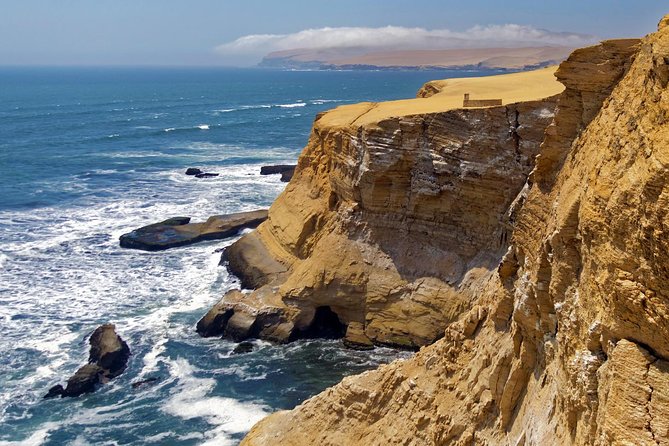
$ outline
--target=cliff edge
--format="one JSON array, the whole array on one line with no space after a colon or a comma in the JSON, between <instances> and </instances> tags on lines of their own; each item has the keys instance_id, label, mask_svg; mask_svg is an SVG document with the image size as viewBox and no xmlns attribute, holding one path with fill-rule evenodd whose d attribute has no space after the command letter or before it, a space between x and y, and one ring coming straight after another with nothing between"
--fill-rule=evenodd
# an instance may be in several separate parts
<instances>
[{"instance_id":1,"label":"cliff edge","mask_svg":"<svg viewBox=\"0 0 669 446\"><path fill-rule=\"evenodd\" d=\"M349 378L289 411L277 412L256 425L242 443L248 445L275 444L535 445L556 444L633 445L668 445L669 441L669 223L669 89L669 15L662 20L658 32L641 40L610 41L574 52L555 74L567 89L560 95L556 114L548 128L532 175L504 215L510 215L509 247L493 273L480 275L473 287L458 288L458 294L471 301L469 309L446 327L444 338L418 352L415 357ZM435 255L434 263L446 260Z\"/></svg>"},{"instance_id":2,"label":"cliff edge","mask_svg":"<svg viewBox=\"0 0 669 446\"><path fill-rule=\"evenodd\" d=\"M242 286L254 292L231 291L198 323L198 331L205 336L223 335L238 340L253 336L283 342L302 337L346 335L348 345L367 348L373 343L416 348L442 338L445 328L471 306L471 298L483 278L492 275L508 247L511 223L507 210L524 185L536 157L545 129L553 118L557 96L565 87L554 79L555 67L526 73L454 80L427 98L342 106L316 117L310 139L300 158L293 179L270 208L268 220L227 249L224 255L230 269L242 279ZM462 109L464 91L478 97L495 94L505 106Z\"/></svg>"}]
</instances>

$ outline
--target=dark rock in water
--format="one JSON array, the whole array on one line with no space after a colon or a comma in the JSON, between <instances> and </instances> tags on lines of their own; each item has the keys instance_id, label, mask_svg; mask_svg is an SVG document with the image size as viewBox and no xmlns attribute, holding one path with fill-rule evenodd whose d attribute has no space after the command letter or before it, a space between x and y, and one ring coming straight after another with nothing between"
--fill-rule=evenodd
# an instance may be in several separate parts
<instances>
[{"instance_id":1,"label":"dark rock in water","mask_svg":"<svg viewBox=\"0 0 669 446\"><path fill-rule=\"evenodd\" d=\"M252 352L254 349L254 345L250 342L241 342L233 349L232 354L243 354Z\"/></svg>"},{"instance_id":2,"label":"dark rock in water","mask_svg":"<svg viewBox=\"0 0 669 446\"><path fill-rule=\"evenodd\" d=\"M63 393L64 393L64 389L62 385L58 384L50 388L48 392L43 398L47 399L50 398L58 397L62 397Z\"/></svg>"},{"instance_id":3,"label":"dark rock in water","mask_svg":"<svg viewBox=\"0 0 669 446\"><path fill-rule=\"evenodd\" d=\"M158 378L154 377L152 377L139 381L133 382L132 384L132 388L135 389L140 387L144 385L151 384L158 381Z\"/></svg>"},{"instance_id":4,"label":"dark rock in water","mask_svg":"<svg viewBox=\"0 0 669 446\"><path fill-rule=\"evenodd\" d=\"M194 168L190 167L192 168L187 168L185 174L187 175L191 175L191 176L199 174L204 172L200 169L198 168Z\"/></svg>"},{"instance_id":5,"label":"dark rock in water","mask_svg":"<svg viewBox=\"0 0 669 446\"><path fill-rule=\"evenodd\" d=\"M98 385L106 381L104 378L104 370L98 364L86 364L77 370L77 371L73 376L68 379L66 387L62 395L64 397L76 397L86 393L91 393L95 391Z\"/></svg>"},{"instance_id":6,"label":"dark rock in water","mask_svg":"<svg viewBox=\"0 0 669 446\"><path fill-rule=\"evenodd\" d=\"M89 353L89 363L81 367L68 380L65 389L60 385L53 386L45 396L46 399L57 396L68 397L74 397L95 391L99 384L103 384L116 377L125 370L130 354L130 350L126 342L117 335L114 324L105 324L98 327L88 339L91 346Z\"/></svg>"},{"instance_id":7,"label":"dark rock in water","mask_svg":"<svg viewBox=\"0 0 669 446\"><path fill-rule=\"evenodd\" d=\"M130 354L129 346L117 335L113 324L104 324L96 329L91 336L89 340L91 347L89 355L89 363L94 363L100 366L105 372L105 377L111 379L121 374L125 370Z\"/></svg>"},{"instance_id":8,"label":"dark rock in water","mask_svg":"<svg viewBox=\"0 0 669 446\"><path fill-rule=\"evenodd\" d=\"M282 172L281 175L280 181L283 182L289 182L292 178L294 173L294 169L290 169L292 170L287 170Z\"/></svg>"},{"instance_id":9,"label":"dark rock in water","mask_svg":"<svg viewBox=\"0 0 669 446\"><path fill-rule=\"evenodd\" d=\"M285 172L293 172L297 165L269 165L267 166L262 166L260 173L262 175L282 174Z\"/></svg>"},{"instance_id":10,"label":"dark rock in water","mask_svg":"<svg viewBox=\"0 0 669 446\"><path fill-rule=\"evenodd\" d=\"M201 172L203 173L198 173L194 175L197 178L208 178L215 177L219 176L219 173L213 173Z\"/></svg>"},{"instance_id":11,"label":"dark rock in water","mask_svg":"<svg viewBox=\"0 0 669 446\"><path fill-rule=\"evenodd\" d=\"M247 228L255 228L267 218L267 210L252 211L211 217L204 223L189 223L190 219L185 217L177 217L137 229L120 237L120 246L124 248L137 249L148 251L158 251L176 247L188 245L202 241L221 239L235 235L241 230Z\"/></svg>"}]
</instances>

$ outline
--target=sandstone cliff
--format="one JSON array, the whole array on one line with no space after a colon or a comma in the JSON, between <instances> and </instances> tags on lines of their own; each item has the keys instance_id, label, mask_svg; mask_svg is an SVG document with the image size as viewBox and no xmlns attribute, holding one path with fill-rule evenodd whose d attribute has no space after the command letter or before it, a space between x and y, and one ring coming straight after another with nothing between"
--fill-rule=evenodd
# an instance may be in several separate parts
<instances>
[{"instance_id":1,"label":"sandstone cliff","mask_svg":"<svg viewBox=\"0 0 669 446\"><path fill-rule=\"evenodd\" d=\"M268 221L226 250L230 269L241 277L243 287L256 289L251 295L232 290L197 326L201 335L225 335L237 340L254 336L282 342L299 337L347 332L347 343L368 347L372 343L419 347L442 337L445 327L471 305L470 287L493 273L507 249L510 224L507 209L522 188L533 165L545 129L553 117L557 95L564 87L553 78L555 68L492 78L453 80L448 87L428 98L378 104L366 103L341 107L318 117L291 183L270 209ZM462 90L483 96L493 91L509 105L486 108L462 109Z\"/></svg>"},{"instance_id":2,"label":"sandstone cliff","mask_svg":"<svg viewBox=\"0 0 669 446\"><path fill-rule=\"evenodd\" d=\"M505 214L512 230L509 247L495 273L480 275L456 291L462 300L472 302L468 310L445 329L445 337L412 357L343 381L290 411L277 413L260 422L244 440L247 445L286 444L525 445L591 444L600 445L668 445L669 441L669 223L669 89L669 15L660 24L658 32L642 40L611 41L577 51L555 73L566 89L559 99L556 115L548 128L536 166L528 182Z\"/></svg>"}]
</instances>

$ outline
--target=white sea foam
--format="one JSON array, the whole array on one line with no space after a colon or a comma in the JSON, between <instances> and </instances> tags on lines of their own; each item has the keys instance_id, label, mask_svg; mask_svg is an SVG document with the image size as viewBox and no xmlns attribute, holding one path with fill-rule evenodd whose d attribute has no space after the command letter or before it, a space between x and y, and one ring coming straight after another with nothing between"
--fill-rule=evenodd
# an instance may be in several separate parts
<instances>
[{"instance_id":1,"label":"white sea foam","mask_svg":"<svg viewBox=\"0 0 669 446\"><path fill-rule=\"evenodd\" d=\"M297 103L283 104L278 104L277 106L281 108L288 108L303 107L307 105L305 102L295 102Z\"/></svg>"},{"instance_id":2,"label":"white sea foam","mask_svg":"<svg viewBox=\"0 0 669 446\"><path fill-rule=\"evenodd\" d=\"M329 99L316 99L311 101L311 103L315 105L321 105L327 103L332 103L343 102L343 100Z\"/></svg>"},{"instance_id":3,"label":"white sea foam","mask_svg":"<svg viewBox=\"0 0 669 446\"><path fill-rule=\"evenodd\" d=\"M244 403L228 398L208 396L214 388L216 383L214 379L195 377L196 369L183 358L179 358L175 360L169 360L169 369L172 376L177 379L177 385L161 409L168 414L185 419L201 418L214 427L204 435L211 444L225 444L229 439L230 434L247 432L255 423L268 414L267 408L261 405L250 403Z\"/></svg>"},{"instance_id":4,"label":"white sea foam","mask_svg":"<svg viewBox=\"0 0 669 446\"><path fill-rule=\"evenodd\" d=\"M33 433L27 438L21 441L4 441L0 440L0 446L38 446L43 444L47 441L49 437L50 431L57 427L59 425L56 423L44 423L41 428L37 430Z\"/></svg>"}]
</instances>

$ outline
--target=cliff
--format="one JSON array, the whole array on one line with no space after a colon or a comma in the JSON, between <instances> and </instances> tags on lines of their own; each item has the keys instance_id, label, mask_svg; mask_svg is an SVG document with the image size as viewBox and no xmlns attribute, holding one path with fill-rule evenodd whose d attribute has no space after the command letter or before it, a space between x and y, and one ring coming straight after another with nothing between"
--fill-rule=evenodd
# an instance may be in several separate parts
<instances>
[{"instance_id":1,"label":"cliff","mask_svg":"<svg viewBox=\"0 0 669 446\"><path fill-rule=\"evenodd\" d=\"M658 32L641 40L610 41L574 52L555 74L567 89L559 96L557 112L546 132L534 172L505 213L510 232L508 250L493 273L479 275L465 287L459 287L455 297L470 303L467 310L446 327L444 338L421 350L413 358L350 378L305 402L293 410L276 413L257 424L244 441L246 445L276 444L535 445L560 444L629 445L669 445L669 218L669 89L669 15L661 21ZM438 251L433 263L449 263ZM471 224L457 228L462 232L476 231ZM470 214L470 208L464 208L461 219Z\"/></svg>"},{"instance_id":2,"label":"cliff","mask_svg":"<svg viewBox=\"0 0 669 446\"><path fill-rule=\"evenodd\" d=\"M471 305L471 295L483 278L492 275L507 249L510 224L507 210L522 188L531 169L545 129L553 117L557 95L565 88L555 80L552 69L485 78L452 80L452 84L427 98L343 106L317 117L309 143L301 155L293 179L271 207L268 220L225 251L230 269L242 279L242 287L256 289L251 294L231 291L198 323L198 331L205 336L223 335L240 340L251 336L282 342L301 337L346 334L347 344L368 347L371 343L416 347L431 343L443 336L444 329ZM463 90L480 96L492 91L507 104L499 107L461 109Z\"/></svg>"},{"instance_id":3,"label":"cliff","mask_svg":"<svg viewBox=\"0 0 669 446\"><path fill-rule=\"evenodd\" d=\"M301 69L423 69L427 68L512 70L522 70L558 64L570 54L573 48L557 46L528 46L516 48L503 47L497 48L475 48L412 50L382 50L362 47L348 48L300 49L285 50L271 53L264 57L259 65L266 67Z\"/></svg>"}]
</instances>

